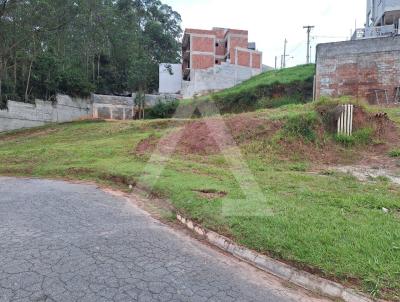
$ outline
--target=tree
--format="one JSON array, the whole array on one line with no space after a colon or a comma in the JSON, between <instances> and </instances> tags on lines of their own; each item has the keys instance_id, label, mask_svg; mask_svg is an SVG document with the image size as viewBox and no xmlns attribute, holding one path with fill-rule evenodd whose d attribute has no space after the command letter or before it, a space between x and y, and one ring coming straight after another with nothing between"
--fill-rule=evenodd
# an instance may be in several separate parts
<instances>
[{"instance_id":1,"label":"tree","mask_svg":"<svg viewBox=\"0 0 400 302\"><path fill-rule=\"evenodd\" d=\"M123 94L138 90L144 93L152 91L158 86L158 64L162 62L178 63L180 45L178 41L182 33L180 25L181 21L179 14L157 0L0 0L0 100L8 98L28 101L35 98L50 99L57 91L77 95L86 95L91 92Z\"/></svg>"}]
</instances>

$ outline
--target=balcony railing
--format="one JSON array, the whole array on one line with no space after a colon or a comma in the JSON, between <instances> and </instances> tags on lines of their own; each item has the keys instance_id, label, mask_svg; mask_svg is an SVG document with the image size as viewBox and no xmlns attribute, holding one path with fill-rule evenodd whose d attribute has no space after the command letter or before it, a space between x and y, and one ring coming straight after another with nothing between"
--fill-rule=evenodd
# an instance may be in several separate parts
<instances>
[{"instance_id":1,"label":"balcony railing","mask_svg":"<svg viewBox=\"0 0 400 302\"><path fill-rule=\"evenodd\" d=\"M376 38L388 36L392 36L400 34L400 32L398 28L397 29L395 25L385 25L387 26L373 27L369 27L360 29L356 29L356 30L352 37L352 40L358 40L363 39Z\"/></svg>"}]
</instances>

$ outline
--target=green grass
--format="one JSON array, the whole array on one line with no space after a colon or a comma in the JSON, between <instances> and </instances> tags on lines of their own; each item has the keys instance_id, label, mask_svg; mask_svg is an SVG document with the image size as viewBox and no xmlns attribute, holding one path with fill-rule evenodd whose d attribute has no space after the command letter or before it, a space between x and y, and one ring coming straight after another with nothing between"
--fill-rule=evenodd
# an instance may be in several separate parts
<instances>
[{"instance_id":1,"label":"green grass","mask_svg":"<svg viewBox=\"0 0 400 302\"><path fill-rule=\"evenodd\" d=\"M315 64L310 64L279 70L268 71L252 78L232 88L197 98L178 101L182 107L197 107L206 106L209 102L213 102L221 114L248 112L268 108L276 108L287 105L294 104L303 104L312 101L313 86L313 82L315 71ZM178 104L167 105L159 104L154 108L149 110L148 118L168 118L172 117L174 112L170 110Z\"/></svg>"},{"instance_id":2,"label":"green grass","mask_svg":"<svg viewBox=\"0 0 400 302\"><path fill-rule=\"evenodd\" d=\"M395 158L400 158L400 150L391 150L393 151L389 152L389 156Z\"/></svg>"},{"instance_id":3,"label":"green grass","mask_svg":"<svg viewBox=\"0 0 400 302\"><path fill-rule=\"evenodd\" d=\"M263 73L248 80L232 88L213 94L216 96L223 96L241 93L242 92L260 88L279 83L280 84L288 84L296 82L306 81L314 77L315 71L315 64L310 64L308 65L304 65L278 70L274 70Z\"/></svg>"},{"instance_id":4,"label":"green grass","mask_svg":"<svg viewBox=\"0 0 400 302\"><path fill-rule=\"evenodd\" d=\"M377 296L400 300L400 192L398 187L387 181L361 182L349 175L340 173L323 173L319 175L307 172L312 163L302 161L281 161L271 148L271 142L257 138L240 146L245 162L254 176L263 195L257 195L257 186L249 181L240 186L229 165L221 154L207 156L174 154L153 187L153 193L169 199L179 211L207 227L229 236L239 243L255 250L293 263L299 267L311 267L322 275L356 286L366 292ZM140 141L151 136L159 137L185 123L171 120L141 122L78 122L0 135L0 174L25 175L41 177L60 177L70 179L93 180L99 182L127 186L140 180L145 186L149 186L160 169L160 162L147 163L148 156L137 156L134 151ZM291 135L312 138L309 127L316 117L310 113L311 104L287 106L271 110L257 112L252 115L267 120L277 120L290 121L285 131ZM227 193L211 199L199 194L201 190ZM236 215L224 215L226 209L234 208ZM383 207L390 210L389 215L382 212Z\"/></svg>"}]
</instances>

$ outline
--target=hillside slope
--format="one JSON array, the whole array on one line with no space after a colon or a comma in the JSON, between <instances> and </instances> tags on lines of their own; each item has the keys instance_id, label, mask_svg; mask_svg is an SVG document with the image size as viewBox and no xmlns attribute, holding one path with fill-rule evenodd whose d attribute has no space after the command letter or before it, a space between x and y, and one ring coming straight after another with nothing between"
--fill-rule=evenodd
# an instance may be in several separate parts
<instances>
[{"instance_id":1,"label":"hillside slope","mask_svg":"<svg viewBox=\"0 0 400 302\"><path fill-rule=\"evenodd\" d=\"M313 87L313 82L315 71L315 65L310 64L279 70L268 71L252 78L232 88L194 99L168 104L160 104L150 110L147 114L148 118L161 118L172 117L178 105L190 107L197 107L209 102L213 102L222 114L247 112L259 109L274 108L285 105L306 103L312 101Z\"/></svg>"},{"instance_id":2,"label":"hillside slope","mask_svg":"<svg viewBox=\"0 0 400 302\"><path fill-rule=\"evenodd\" d=\"M81 122L49 126L0 136L0 174L91 180L119 187L128 190L128 185L139 185L150 193L172 203L174 210L253 249L302 268L362 290L372 295L400 301L400 285L398 281L400 266L400 188L385 177L372 177L362 181L349 174L339 172L336 168L341 165L359 165L366 162L373 166L384 164L398 173L400 146L397 125L389 120L379 120L371 112L378 109L359 106L358 113L360 117L352 140L336 136L328 131L320 113L337 105L340 101L313 104L293 105L250 113L195 120L161 120L138 122ZM391 108L391 116L399 116L400 108Z\"/></svg>"}]
</instances>

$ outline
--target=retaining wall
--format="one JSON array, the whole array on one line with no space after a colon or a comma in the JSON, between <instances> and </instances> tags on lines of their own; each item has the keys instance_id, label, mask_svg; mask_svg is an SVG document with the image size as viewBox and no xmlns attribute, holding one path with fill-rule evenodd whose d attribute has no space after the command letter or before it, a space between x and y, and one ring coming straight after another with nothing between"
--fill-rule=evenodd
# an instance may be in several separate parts
<instances>
[{"instance_id":1,"label":"retaining wall","mask_svg":"<svg viewBox=\"0 0 400 302\"><path fill-rule=\"evenodd\" d=\"M0 110L0 132L40 126L50 123L55 123L68 122L81 119L89 119L96 118L103 119L130 120L134 118L136 108L135 103L136 93L129 97L124 97L92 94L91 99L72 98L66 95L57 95L56 102L53 103L40 100L36 100L34 104L10 101L6 104L8 109ZM151 107L160 102L168 102L179 98L179 95L169 94L164 94L160 95L145 95L145 107Z\"/></svg>"},{"instance_id":2,"label":"retaining wall","mask_svg":"<svg viewBox=\"0 0 400 302\"><path fill-rule=\"evenodd\" d=\"M191 70L191 81L183 81L182 86L182 94L184 98L189 98L197 94L201 94L213 91L221 90L233 87L261 73L261 68L249 68L227 63L221 63L223 64L204 70Z\"/></svg>"},{"instance_id":3,"label":"retaining wall","mask_svg":"<svg viewBox=\"0 0 400 302\"><path fill-rule=\"evenodd\" d=\"M327 96L333 97L348 96L352 96L358 99L363 99L373 103L381 103L386 102L386 92L389 102L394 102L396 89L400 86L400 37L386 37L380 38L321 44L317 46L316 97Z\"/></svg>"},{"instance_id":4,"label":"retaining wall","mask_svg":"<svg viewBox=\"0 0 400 302\"><path fill-rule=\"evenodd\" d=\"M93 110L93 118L105 119L126 120L132 119L135 115L137 108L135 105L136 94L134 94L130 97L113 96L92 94ZM145 107L152 107L159 102L168 102L180 98L180 95L170 94L165 94L155 95L145 94Z\"/></svg>"},{"instance_id":5,"label":"retaining wall","mask_svg":"<svg viewBox=\"0 0 400 302\"><path fill-rule=\"evenodd\" d=\"M29 128L44 125L48 123L54 123L67 122L84 118L92 117L92 108L90 100L86 99L74 98L64 95L57 95L57 101L54 103L40 100L36 100L35 104L31 104L11 101L7 102L7 109L3 110L0 110L0 132L25 128Z\"/></svg>"}]
</instances>

